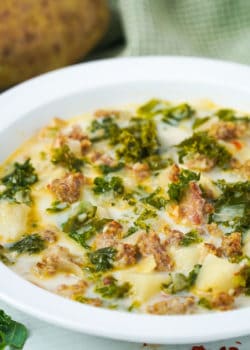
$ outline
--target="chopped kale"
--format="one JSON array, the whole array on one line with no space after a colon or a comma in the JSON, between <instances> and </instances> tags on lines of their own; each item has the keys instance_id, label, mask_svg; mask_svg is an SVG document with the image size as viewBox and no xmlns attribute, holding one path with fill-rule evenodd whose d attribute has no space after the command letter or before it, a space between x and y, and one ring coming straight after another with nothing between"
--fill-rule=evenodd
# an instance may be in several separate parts
<instances>
[{"instance_id":1,"label":"chopped kale","mask_svg":"<svg viewBox=\"0 0 250 350\"><path fill-rule=\"evenodd\" d=\"M82 159L76 157L71 151L68 145L65 144L59 148L52 149L52 153L51 162L56 165L60 165L66 168L71 171L80 171L84 163Z\"/></svg>"},{"instance_id":2,"label":"chopped kale","mask_svg":"<svg viewBox=\"0 0 250 350\"><path fill-rule=\"evenodd\" d=\"M220 120L224 121L237 122L250 122L250 117L248 116L236 116L236 114L234 110L230 109L221 109L217 111L216 114Z\"/></svg>"},{"instance_id":3,"label":"chopped kale","mask_svg":"<svg viewBox=\"0 0 250 350\"><path fill-rule=\"evenodd\" d=\"M60 212L65 210L69 208L69 204L65 202L55 201L51 203L51 207L46 209L47 212L52 213Z\"/></svg>"},{"instance_id":4,"label":"chopped kale","mask_svg":"<svg viewBox=\"0 0 250 350\"><path fill-rule=\"evenodd\" d=\"M99 293L104 298L109 298L120 299L125 297L129 294L131 287L131 285L127 282L121 283L123 284L118 284L117 280L114 277L110 276L109 277L105 277L105 279L95 288L95 292Z\"/></svg>"},{"instance_id":5,"label":"chopped kale","mask_svg":"<svg viewBox=\"0 0 250 350\"><path fill-rule=\"evenodd\" d=\"M204 132L193 133L193 136L183 141L178 145L177 145L180 163L182 163L185 157L191 158L196 155L203 155L208 158L214 161L214 163L220 167L227 167L232 157L229 151L225 147L218 143L216 139Z\"/></svg>"},{"instance_id":6,"label":"chopped kale","mask_svg":"<svg viewBox=\"0 0 250 350\"><path fill-rule=\"evenodd\" d=\"M14 262L9 259L7 249L0 245L0 261L6 265L12 265Z\"/></svg>"},{"instance_id":7,"label":"chopped kale","mask_svg":"<svg viewBox=\"0 0 250 350\"><path fill-rule=\"evenodd\" d=\"M91 268L94 272L103 272L108 270L112 268L113 266L113 262L115 258L117 251L114 247L106 247L94 251L89 253L88 252L88 257L92 265Z\"/></svg>"},{"instance_id":8,"label":"chopped kale","mask_svg":"<svg viewBox=\"0 0 250 350\"><path fill-rule=\"evenodd\" d=\"M173 273L169 274L169 280L165 283L162 284L162 290L167 293L170 294L175 294L182 291L187 290L189 290L194 284L196 280L201 267L202 266L198 264L196 265L195 265L193 270L186 276L184 274L180 273Z\"/></svg>"},{"instance_id":9,"label":"chopped kale","mask_svg":"<svg viewBox=\"0 0 250 350\"><path fill-rule=\"evenodd\" d=\"M120 129L118 125L117 125L112 117L107 117L99 120L93 120L90 129L90 131L95 134L90 138L91 142L98 142L106 139L110 139L109 140L111 144L115 144L118 136L120 132Z\"/></svg>"},{"instance_id":10,"label":"chopped kale","mask_svg":"<svg viewBox=\"0 0 250 350\"><path fill-rule=\"evenodd\" d=\"M28 332L25 326L22 324L11 319L11 317L6 314L3 310L0 310L0 348L3 349L8 346L8 348L15 349L22 349L25 343L28 336Z\"/></svg>"},{"instance_id":11,"label":"chopped kale","mask_svg":"<svg viewBox=\"0 0 250 350\"><path fill-rule=\"evenodd\" d=\"M216 183L220 189L222 193L216 201L215 199L214 206L215 210L210 217L210 221L216 222L225 228L226 232L231 232L235 231L246 232L250 227L250 181L230 183L227 183L223 180L221 180Z\"/></svg>"},{"instance_id":12,"label":"chopped kale","mask_svg":"<svg viewBox=\"0 0 250 350\"><path fill-rule=\"evenodd\" d=\"M181 121L186 120L192 118L194 114L194 110L188 104L184 103L168 109L167 109L163 112L163 116L164 115L162 119L165 123L167 123L171 125L178 125Z\"/></svg>"},{"instance_id":13,"label":"chopped kale","mask_svg":"<svg viewBox=\"0 0 250 350\"><path fill-rule=\"evenodd\" d=\"M158 194L162 191L161 190L160 188L156 189L156 190L146 197L142 198L141 201L150 205L158 209L160 209L165 208L165 207L167 203L167 199L162 196L161 196Z\"/></svg>"},{"instance_id":14,"label":"chopped kale","mask_svg":"<svg viewBox=\"0 0 250 350\"><path fill-rule=\"evenodd\" d=\"M147 231L149 231L150 227L150 226L146 221L151 218L156 217L157 217L157 213L153 210L147 208L146 207L138 217L134 223L134 226L137 227L138 227Z\"/></svg>"},{"instance_id":15,"label":"chopped kale","mask_svg":"<svg viewBox=\"0 0 250 350\"><path fill-rule=\"evenodd\" d=\"M153 120L149 120L140 118L132 118L127 128L123 128L120 133L118 142L119 146L116 151L118 157L122 159L127 162L133 162L140 161L143 159L158 153L159 151L159 143L157 135L157 129L155 124Z\"/></svg>"},{"instance_id":16,"label":"chopped kale","mask_svg":"<svg viewBox=\"0 0 250 350\"><path fill-rule=\"evenodd\" d=\"M34 234L28 235L23 238L20 240L12 244L9 248L10 251L15 251L20 254L25 253L32 255L40 252L46 248L45 240L39 235L35 233Z\"/></svg>"},{"instance_id":17,"label":"chopped kale","mask_svg":"<svg viewBox=\"0 0 250 350\"><path fill-rule=\"evenodd\" d=\"M167 108L169 107L169 104L165 101L157 99L151 99L146 103L141 106L137 109L137 115L138 115L143 118L151 118L155 116L156 114L161 113Z\"/></svg>"},{"instance_id":18,"label":"chopped kale","mask_svg":"<svg viewBox=\"0 0 250 350\"><path fill-rule=\"evenodd\" d=\"M113 177L105 179L106 178L100 177L96 177L94 180L94 185L93 189L94 193L99 194L100 194L112 191L116 194L120 195L124 193L124 187L122 179L119 177Z\"/></svg>"},{"instance_id":19,"label":"chopped kale","mask_svg":"<svg viewBox=\"0 0 250 350\"><path fill-rule=\"evenodd\" d=\"M166 168L171 165L173 164L173 160L170 158L164 158L160 155L156 154L157 155L153 155L145 159L146 165L147 163L150 169L150 170L155 171L160 170Z\"/></svg>"},{"instance_id":20,"label":"chopped kale","mask_svg":"<svg viewBox=\"0 0 250 350\"><path fill-rule=\"evenodd\" d=\"M119 171L124 168L125 164L121 162L120 161L117 165L111 166L104 164L100 165L99 167L103 174L106 175L110 173Z\"/></svg>"},{"instance_id":21,"label":"chopped kale","mask_svg":"<svg viewBox=\"0 0 250 350\"><path fill-rule=\"evenodd\" d=\"M179 173L179 178L177 182L174 182L170 184L168 190L168 194L170 199L178 202L180 201L187 188L189 183L193 181L199 181L201 175L186 169L182 169L180 175Z\"/></svg>"},{"instance_id":22,"label":"chopped kale","mask_svg":"<svg viewBox=\"0 0 250 350\"><path fill-rule=\"evenodd\" d=\"M96 217L96 213L97 207L92 205L88 202L81 202L77 209L76 213L69 218L66 222L62 224L62 228L64 232L68 233L70 237L76 241L85 248L87 249L89 248L88 241L90 239L97 233L101 231L105 224L111 221L111 219L105 218L99 219Z\"/></svg>"},{"instance_id":23,"label":"chopped kale","mask_svg":"<svg viewBox=\"0 0 250 350\"><path fill-rule=\"evenodd\" d=\"M183 246L188 246L193 244L197 244L201 242L202 242L202 238L200 236L197 231L193 230L185 234L181 241L180 240L180 245Z\"/></svg>"},{"instance_id":24,"label":"chopped kale","mask_svg":"<svg viewBox=\"0 0 250 350\"><path fill-rule=\"evenodd\" d=\"M138 231L138 228L134 226L131 226L128 230L125 236L124 237L124 238L129 236Z\"/></svg>"},{"instance_id":25,"label":"chopped kale","mask_svg":"<svg viewBox=\"0 0 250 350\"><path fill-rule=\"evenodd\" d=\"M38 177L33 166L32 165L29 158L23 163L14 163L14 170L10 173L1 179L1 183L5 186L5 190L0 194L0 198L7 199L19 203L30 203L31 199L30 193L31 191L31 186L38 181Z\"/></svg>"},{"instance_id":26,"label":"chopped kale","mask_svg":"<svg viewBox=\"0 0 250 350\"><path fill-rule=\"evenodd\" d=\"M195 129L199 127L205 123L211 118L207 116L207 117L200 118L196 118L194 121L193 125L192 126L193 129Z\"/></svg>"},{"instance_id":27,"label":"chopped kale","mask_svg":"<svg viewBox=\"0 0 250 350\"><path fill-rule=\"evenodd\" d=\"M211 302L207 299L203 297L204 298L200 298L198 302L198 305L202 307L211 310L209 309L213 309L212 308Z\"/></svg>"}]
</instances>

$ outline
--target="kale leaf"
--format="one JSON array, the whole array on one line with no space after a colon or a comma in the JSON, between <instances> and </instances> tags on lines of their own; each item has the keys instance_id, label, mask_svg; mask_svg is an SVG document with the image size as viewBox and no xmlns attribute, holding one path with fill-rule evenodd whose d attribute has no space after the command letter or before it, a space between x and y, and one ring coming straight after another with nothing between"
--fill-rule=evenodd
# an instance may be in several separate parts
<instances>
[{"instance_id":1,"label":"kale leaf","mask_svg":"<svg viewBox=\"0 0 250 350\"><path fill-rule=\"evenodd\" d=\"M88 253L88 257L92 266L90 267L92 271L99 272L103 272L108 270L112 268L113 266L113 261L115 258L117 251L114 247L105 247Z\"/></svg>"},{"instance_id":2,"label":"kale leaf","mask_svg":"<svg viewBox=\"0 0 250 350\"><path fill-rule=\"evenodd\" d=\"M179 173L179 178L177 182L174 182L169 185L168 190L169 199L179 202L181 199L187 188L189 183L192 181L199 181L200 177L200 174L198 174L187 169L182 169L180 175Z\"/></svg>"},{"instance_id":3,"label":"kale leaf","mask_svg":"<svg viewBox=\"0 0 250 350\"><path fill-rule=\"evenodd\" d=\"M9 248L10 251L15 251L20 254L25 253L32 255L40 252L46 248L45 240L39 235L37 233L33 233L35 234L28 235L23 238L20 240L12 244Z\"/></svg>"},{"instance_id":4,"label":"kale leaf","mask_svg":"<svg viewBox=\"0 0 250 350\"><path fill-rule=\"evenodd\" d=\"M123 162L119 162L117 165L111 166L104 164L100 165L99 167L103 174L106 175L113 172L117 172L124 168L125 164Z\"/></svg>"},{"instance_id":5,"label":"kale leaf","mask_svg":"<svg viewBox=\"0 0 250 350\"><path fill-rule=\"evenodd\" d=\"M11 317L6 314L3 310L0 310L0 348L3 349L7 346L11 348L18 349L22 349L25 343L28 336L28 332L25 326L22 324L11 319Z\"/></svg>"},{"instance_id":6,"label":"kale leaf","mask_svg":"<svg viewBox=\"0 0 250 350\"><path fill-rule=\"evenodd\" d=\"M196 244L202 242L202 238L200 236L197 231L193 230L185 234L181 241L180 240L180 245L183 246L188 246L194 244Z\"/></svg>"},{"instance_id":7,"label":"kale leaf","mask_svg":"<svg viewBox=\"0 0 250 350\"><path fill-rule=\"evenodd\" d=\"M96 177L94 180L94 185L93 189L94 193L99 194L100 194L112 191L116 194L120 195L124 193L124 187L122 179L119 177L112 177L108 179L102 178L104 177Z\"/></svg>"},{"instance_id":8,"label":"kale leaf","mask_svg":"<svg viewBox=\"0 0 250 350\"><path fill-rule=\"evenodd\" d=\"M104 298L111 298L120 299L125 297L129 294L131 287L130 283L126 282L122 283L123 284L118 284L116 279L115 278L111 276L106 276L108 277L105 277L104 281L95 288L95 292L99 293Z\"/></svg>"},{"instance_id":9,"label":"kale leaf","mask_svg":"<svg viewBox=\"0 0 250 350\"><path fill-rule=\"evenodd\" d=\"M0 194L0 198L7 199L19 203L30 203L31 199L30 193L32 185L38 181L38 177L36 173L34 168L30 162L30 159L28 159L23 163L14 163L14 167L13 171L5 176L1 179L1 183L5 186L5 190Z\"/></svg>"},{"instance_id":10,"label":"kale leaf","mask_svg":"<svg viewBox=\"0 0 250 350\"><path fill-rule=\"evenodd\" d=\"M98 142L106 139L110 139L109 140L111 144L115 144L120 131L120 129L118 125L117 125L112 117L108 117L92 121L90 131L95 134L90 138L91 142Z\"/></svg>"},{"instance_id":11,"label":"kale leaf","mask_svg":"<svg viewBox=\"0 0 250 350\"><path fill-rule=\"evenodd\" d=\"M60 148L56 148L52 150L52 153L51 162L56 165L60 165L66 168L71 171L80 171L84 163L82 159L76 157L71 151L68 145L64 144Z\"/></svg>"},{"instance_id":12,"label":"kale leaf","mask_svg":"<svg viewBox=\"0 0 250 350\"><path fill-rule=\"evenodd\" d=\"M230 109L221 109L217 111L216 114L220 120L234 122L250 122L250 117L248 116L236 116L236 114L234 110Z\"/></svg>"},{"instance_id":13,"label":"kale leaf","mask_svg":"<svg viewBox=\"0 0 250 350\"><path fill-rule=\"evenodd\" d=\"M165 207L167 203L167 199L162 196L161 196L158 194L162 191L161 190L160 188L156 189L156 190L146 197L142 198L141 201L150 205L158 209L160 209L165 208Z\"/></svg>"},{"instance_id":14,"label":"kale leaf","mask_svg":"<svg viewBox=\"0 0 250 350\"><path fill-rule=\"evenodd\" d=\"M163 115L162 121L168 124L173 125L178 125L181 121L186 120L192 118L194 114L194 110L188 104L184 103L168 109L166 109L163 113L164 117Z\"/></svg>"}]
</instances>

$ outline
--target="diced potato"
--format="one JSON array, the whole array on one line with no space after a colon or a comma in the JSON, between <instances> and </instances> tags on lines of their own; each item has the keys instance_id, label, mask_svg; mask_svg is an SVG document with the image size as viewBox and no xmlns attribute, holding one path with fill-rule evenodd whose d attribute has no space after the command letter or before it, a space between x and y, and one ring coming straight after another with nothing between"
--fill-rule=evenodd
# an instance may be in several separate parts
<instances>
[{"instance_id":1,"label":"diced potato","mask_svg":"<svg viewBox=\"0 0 250 350\"><path fill-rule=\"evenodd\" d=\"M243 249L243 254L248 255L246 256L250 257L250 233L248 233L245 238L245 241Z\"/></svg>"},{"instance_id":2,"label":"diced potato","mask_svg":"<svg viewBox=\"0 0 250 350\"><path fill-rule=\"evenodd\" d=\"M194 244L196 245L191 245L187 247L176 248L172 247L170 250L173 259L175 263L175 267L176 271L186 274L192 270L195 264L201 263L202 255L203 251L202 246L202 244Z\"/></svg>"},{"instance_id":3,"label":"diced potato","mask_svg":"<svg viewBox=\"0 0 250 350\"><path fill-rule=\"evenodd\" d=\"M125 270L118 273L116 278L122 282L127 282L131 283L132 287L132 298L142 303L147 301L153 296L160 292L162 283L167 282L169 278L168 274L162 273L137 273L130 270Z\"/></svg>"},{"instance_id":4,"label":"diced potato","mask_svg":"<svg viewBox=\"0 0 250 350\"><path fill-rule=\"evenodd\" d=\"M152 272L155 268L156 267L156 263L153 255L149 255L141 260L133 269L135 272L142 273L148 273Z\"/></svg>"},{"instance_id":5,"label":"diced potato","mask_svg":"<svg viewBox=\"0 0 250 350\"><path fill-rule=\"evenodd\" d=\"M219 258L212 254L208 254L204 261L201 269L199 273L195 284L195 288L199 291L226 292L235 287L234 276L236 272L240 269L239 265L231 263L227 260L222 258Z\"/></svg>"},{"instance_id":6,"label":"diced potato","mask_svg":"<svg viewBox=\"0 0 250 350\"><path fill-rule=\"evenodd\" d=\"M27 224L28 216L30 209L26 204L21 204L9 203L1 200L0 205L0 234L1 244L13 242L18 238L25 233Z\"/></svg>"}]
</instances>

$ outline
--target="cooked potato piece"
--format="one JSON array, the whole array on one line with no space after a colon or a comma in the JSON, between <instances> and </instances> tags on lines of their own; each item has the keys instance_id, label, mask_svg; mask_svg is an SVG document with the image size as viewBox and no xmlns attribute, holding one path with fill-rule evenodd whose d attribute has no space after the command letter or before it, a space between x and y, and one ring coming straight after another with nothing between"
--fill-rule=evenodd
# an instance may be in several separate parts
<instances>
[{"instance_id":1,"label":"cooked potato piece","mask_svg":"<svg viewBox=\"0 0 250 350\"><path fill-rule=\"evenodd\" d=\"M194 265L200 263L201 256L202 250L202 245L200 244L193 245L186 247L177 248L172 247L171 250L171 254L175 264L176 271L183 273L187 273L191 271L193 269Z\"/></svg>"},{"instance_id":2,"label":"cooked potato piece","mask_svg":"<svg viewBox=\"0 0 250 350\"><path fill-rule=\"evenodd\" d=\"M205 259L203 263L202 267L198 275L195 286L196 289L202 291L222 292L226 292L235 287L234 282L234 276L237 271L239 271L239 265L231 263L225 259L216 257L215 255L209 254Z\"/></svg>"},{"instance_id":3,"label":"cooked potato piece","mask_svg":"<svg viewBox=\"0 0 250 350\"><path fill-rule=\"evenodd\" d=\"M26 204L18 204L1 201L0 204L0 232L1 244L12 242L18 238L25 233L26 228L27 224L28 216L30 209Z\"/></svg>"}]
</instances>

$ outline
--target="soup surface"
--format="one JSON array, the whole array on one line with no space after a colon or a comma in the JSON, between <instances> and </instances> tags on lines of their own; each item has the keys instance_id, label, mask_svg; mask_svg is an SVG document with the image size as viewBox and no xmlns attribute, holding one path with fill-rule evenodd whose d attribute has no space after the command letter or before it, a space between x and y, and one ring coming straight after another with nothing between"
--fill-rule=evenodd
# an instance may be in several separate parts
<instances>
[{"instance_id":1,"label":"soup surface","mask_svg":"<svg viewBox=\"0 0 250 350\"><path fill-rule=\"evenodd\" d=\"M237 308L249 303L250 285L250 119L247 114L228 109L222 109L210 102L200 102L192 105L185 103L178 104L156 99L152 99L143 105L111 110L102 110L66 121L56 118L31 139L21 146L0 167L0 257L2 262L29 281L43 288L81 303L107 308L154 314L185 314Z\"/></svg>"}]
</instances>

